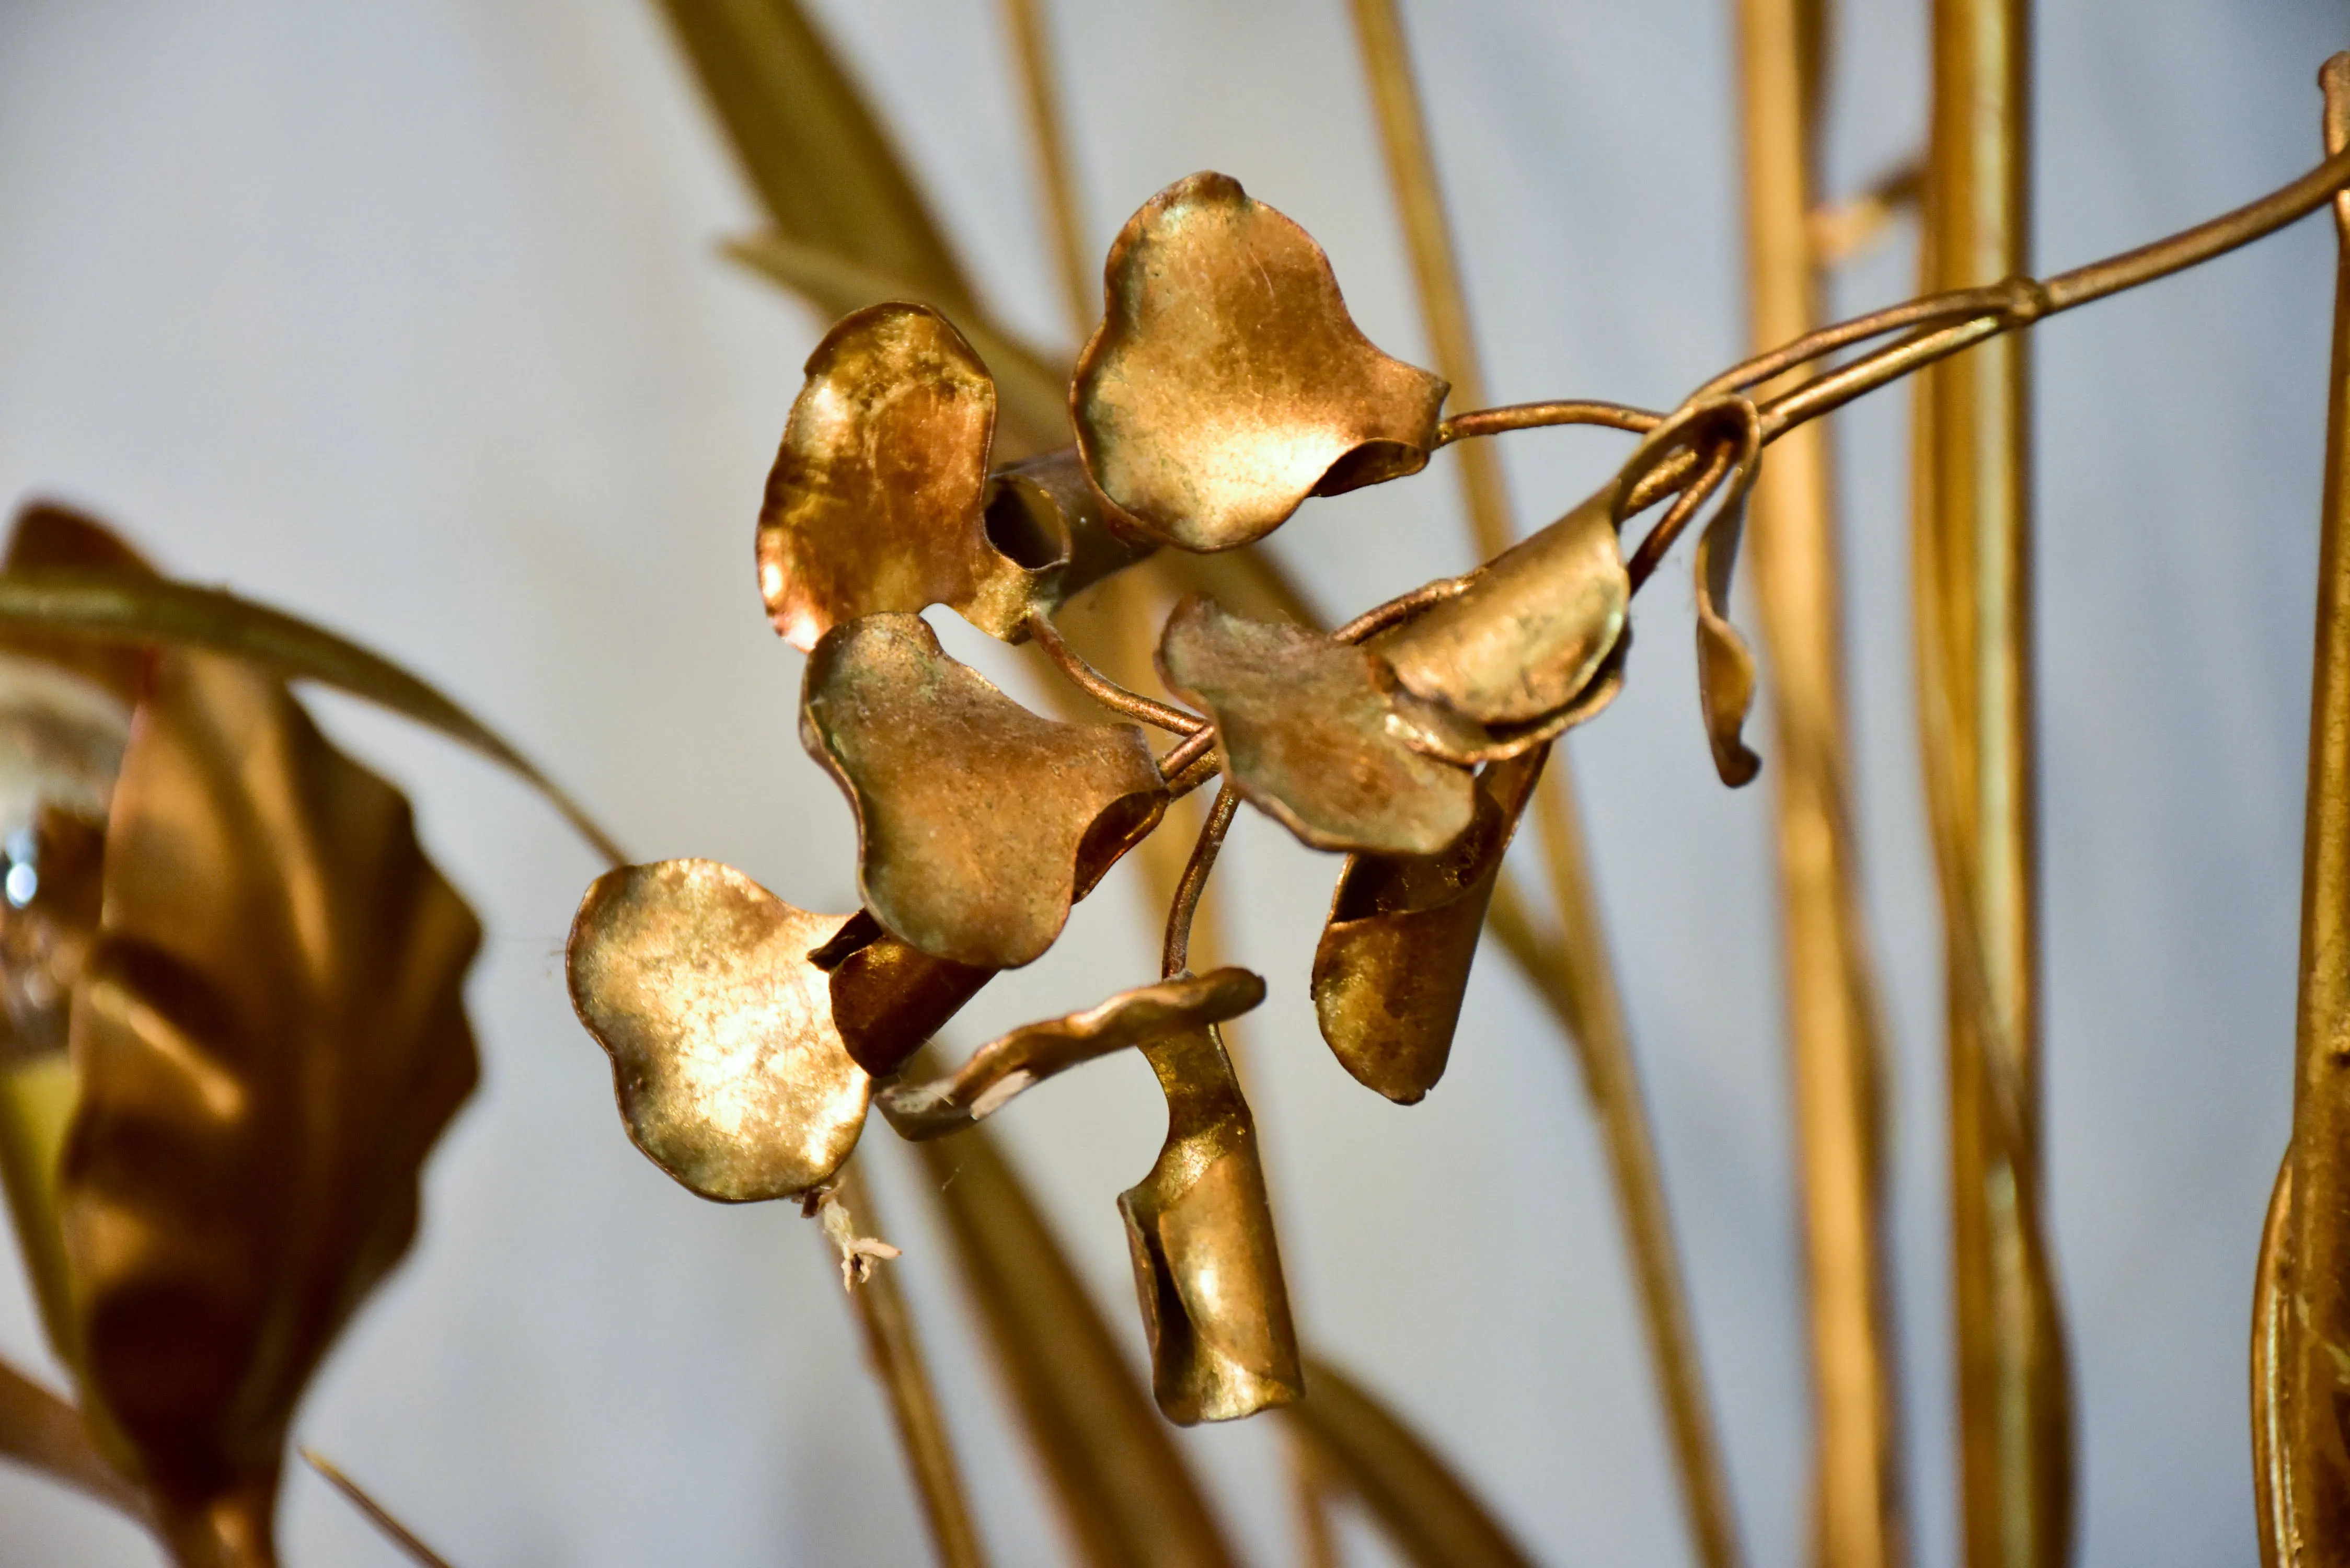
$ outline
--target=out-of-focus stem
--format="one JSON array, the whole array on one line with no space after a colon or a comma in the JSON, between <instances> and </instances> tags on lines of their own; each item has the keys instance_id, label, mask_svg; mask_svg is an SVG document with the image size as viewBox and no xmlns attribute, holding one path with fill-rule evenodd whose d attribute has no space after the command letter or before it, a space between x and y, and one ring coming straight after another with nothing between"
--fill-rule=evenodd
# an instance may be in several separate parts
<instances>
[{"instance_id":1,"label":"out-of-focus stem","mask_svg":"<svg viewBox=\"0 0 2350 1568\"><path fill-rule=\"evenodd\" d=\"M894 1426L940 1562L946 1568L985 1568L987 1559L972 1521L948 1429L926 1367L911 1315L893 1269L876 1267L850 1293L873 1370L888 1399ZM877 1231L881 1229L869 1190L853 1160L841 1169L835 1197L861 1225Z\"/></svg>"},{"instance_id":2,"label":"out-of-focus stem","mask_svg":"<svg viewBox=\"0 0 2350 1568\"><path fill-rule=\"evenodd\" d=\"M1788 1015L1804 1216L1814 1398L1813 1554L1821 1568L1894 1568L1903 1561L1898 1407L1884 1241L1880 1018L1856 887L1833 479L1825 423L1807 424L1784 435L1754 483L1749 541L1773 681L1773 766ZM1821 0L1736 0L1743 118L1751 335L1759 349L1800 337L1819 324L1822 286L1812 231Z\"/></svg>"},{"instance_id":3,"label":"out-of-focus stem","mask_svg":"<svg viewBox=\"0 0 2350 1568\"><path fill-rule=\"evenodd\" d=\"M1537 795L1537 823L1566 940L1533 976L1577 1023L1571 1026L1600 1118L1689 1525L1700 1559L1709 1568L1730 1568L1741 1559L1720 1445L1706 1397L1654 1146L1575 820L1572 783L1564 753L1554 753ZM1482 408L1483 379L1397 0L1353 0L1352 11L1395 198L1402 222L1432 352L1460 406ZM1489 559L1508 547L1513 532L1503 473L1490 444L1469 440L1457 447L1465 504L1478 556ZM1557 405L1548 411L1622 425L1640 413L1600 405ZM1532 938L1512 887L1496 888L1496 923L1518 914L1522 937ZM1450 434L1488 433L1455 426Z\"/></svg>"},{"instance_id":4,"label":"out-of-focus stem","mask_svg":"<svg viewBox=\"0 0 2350 1568\"><path fill-rule=\"evenodd\" d=\"M2350 196L2334 203L2339 249L2319 559L2307 786L2293 1132L2287 1170L2280 1179L2289 1206L2276 1272L2290 1284L2271 1372L2279 1397L2270 1454L2272 1561L2288 1568L2350 1561L2350 1422L2344 1415L2350 1385L2342 1347L2350 1344ZM2325 141L2330 154L2350 144L2350 55L2336 55L2324 68Z\"/></svg>"},{"instance_id":5,"label":"out-of-focus stem","mask_svg":"<svg viewBox=\"0 0 2350 1568\"><path fill-rule=\"evenodd\" d=\"M1099 274L1089 265L1074 168L1061 112L1062 98L1042 0L1002 0L1004 20L1014 44L1037 165L1050 221L1055 264L1070 306L1072 324L1080 341L1090 331L1100 308Z\"/></svg>"},{"instance_id":6,"label":"out-of-focus stem","mask_svg":"<svg viewBox=\"0 0 2350 1568\"><path fill-rule=\"evenodd\" d=\"M1962 1529L1968 1568L2053 1568L2066 1558L2072 1532L2072 1439L2066 1365L2042 1212L2035 794L2031 641L2029 348L2022 335L2000 334L1918 377L1914 551L1922 736L1948 939L1952 1231ZM1985 286L2029 272L2029 19L2027 0L1934 0L1932 121L1923 209L1923 285L1928 291Z\"/></svg>"}]
</instances>

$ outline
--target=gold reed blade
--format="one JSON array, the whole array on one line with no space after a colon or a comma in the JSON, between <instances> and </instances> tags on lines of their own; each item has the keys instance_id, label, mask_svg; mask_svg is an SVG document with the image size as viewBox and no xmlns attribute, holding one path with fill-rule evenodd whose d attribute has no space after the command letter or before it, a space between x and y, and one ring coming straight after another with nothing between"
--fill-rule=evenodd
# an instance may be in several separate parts
<instances>
[{"instance_id":1,"label":"gold reed blade","mask_svg":"<svg viewBox=\"0 0 2350 1568\"><path fill-rule=\"evenodd\" d=\"M337 1465L314 1449L306 1446L299 1450L304 1460L401 1553L421 1568L452 1568L451 1564Z\"/></svg>"},{"instance_id":2,"label":"gold reed blade","mask_svg":"<svg viewBox=\"0 0 2350 1568\"><path fill-rule=\"evenodd\" d=\"M1413 1568L1531 1568L1533 1560L1430 1445L1368 1391L1323 1360L1307 1362L1308 1396L1287 1411L1285 1418L1304 1431L1322 1469L1368 1509L1388 1540Z\"/></svg>"},{"instance_id":3,"label":"gold reed blade","mask_svg":"<svg viewBox=\"0 0 2350 1568\"><path fill-rule=\"evenodd\" d=\"M1898 1388L1885 1224L1884 1062L1877 994L1860 904L1842 642L1841 591L1832 462L1824 422L1783 436L1754 482L1749 545L1771 674L1773 780L1789 1044L1796 1114L1814 1429L1812 1459L1813 1561L1828 1568L1895 1568L1905 1560ZM1814 189L1819 149L1825 0L1739 0L1736 9L1741 67L1751 338L1760 351L1802 337L1821 324L1824 287Z\"/></svg>"},{"instance_id":4,"label":"gold reed blade","mask_svg":"<svg viewBox=\"0 0 2350 1568\"><path fill-rule=\"evenodd\" d=\"M1149 1568L1232 1568L1233 1555L1151 1397L1128 1368L1124 1353L1030 1197L984 1127L916 1146L1002 1375L1084 1563L1100 1565L1143 1564Z\"/></svg>"},{"instance_id":5,"label":"gold reed blade","mask_svg":"<svg viewBox=\"0 0 2350 1568\"><path fill-rule=\"evenodd\" d=\"M151 1523L146 1504L137 1488L98 1449L78 1408L5 1362L0 1362L0 1457L95 1498L143 1524Z\"/></svg>"},{"instance_id":6,"label":"gold reed blade","mask_svg":"<svg viewBox=\"0 0 2350 1568\"><path fill-rule=\"evenodd\" d=\"M168 1543L188 1560L266 1563L287 1422L312 1373L351 1314L407 1251L417 1223L421 1167L478 1076L462 984L480 941L479 924L419 849L405 798L331 746L276 680L252 666L189 649L158 652L111 803L99 933L74 999L70 1044L80 1093L61 1166L60 1189L84 1397L141 1475Z\"/></svg>"},{"instance_id":7,"label":"gold reed blade","mask_svg":"<svg viewBox=\"0 0 2350 1568\"><path fill-rule=\"evenodd\" d=\"M1950 1046L1952 1233L1962 1536L1969 1568L2055 1568L2070 1552L2074 1516L2069 1378L2039 1200L2041 1159L2035 764L2032 732L2029 351L2021 336L1996 337L1920 374L1917 389L1913 562L1923 756L1944 909ZM1937 0L1932 8L1933 87L1929 155L1922 205L1924 282L1929 290L1986 286L2029 272L2028 0Z\"/></svg>"}]
</instances>

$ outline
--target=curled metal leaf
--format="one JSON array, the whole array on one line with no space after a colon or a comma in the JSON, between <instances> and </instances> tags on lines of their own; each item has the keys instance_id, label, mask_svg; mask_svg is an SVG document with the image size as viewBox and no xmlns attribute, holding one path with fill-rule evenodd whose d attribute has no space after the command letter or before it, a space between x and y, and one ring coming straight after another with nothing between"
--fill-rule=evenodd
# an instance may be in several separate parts
<instances>
[{"instance_id":1,"label":"curled metal leaf","mask_svg":"<svg viewBox=\"0 0 2350 1568\"><path fill-rule=\"evenodd\" d=\"M1417 1103L1438 1082L1445 1067L1496 876L1543 762L1537 753L1487 766L1478 782L1476 817L1469 830L1440 855L1419 857L1349 856L1313 965L1312 992L1323 1036L1349 1075L1399 1104Z\"/></svg>"},{"instance_id":2,"label":"curled metal leaf","mask_svg":"<svg viewBox=\"0 0 2350 1568\"><path fill-rule=\"evenodd\" d=\"M1066 447L999 470L993 477L984 511L987 537L994 550L1029 573L1025 606L1048 610L1087 587L1154 553L1158 545L1141 535L1095 487L1074 447Z\"/></svg>"},{"instance_id":3,"label":"curled metal leaf","mask_svg":"<svg viewBox=\"0 0 2350 1568\"><path fill-rule=\"evenodd\" d=\"M785 902L733 867L712 860L683 859L616 868L589 886L566 945L568 984L577 1016L612 1059L616 1096L632 1140L654 1162L693 1192L720 1201L747 1201L795 1196L826 1181L854 1148L867 1113L871 1081L847 1053L832 1021L830 978L809 956L841 929L847 917L808 913Z\"/></svg>"},{"instance_id":4,"label":"curled metal leaf","mask_svg":"<svg viewBox=\"0 0 2350 1568\"><path fill-rule=\"evenodd\" d=\"M246 663L172 649L157 654L110 804L100 929L72 1004L71 1049L79 1094L59 1174L84 1405L146 1486L164 1537L182 1562L266 1563L286 1428L301 1392L338 1331L413 1239L421 1165L478 1076L462 986L481 935L470 910L421 853L404 797L328 744L279 681Z\"/></svg>"},{"instance_id":5,"label":"curled metal leaf","mask_svg":"<svg viewBox=\"0 0 2350 1568\"><path fill-rule=\"evenodd\" d=\"M1243 969L1226 967L1199 976L1182 975L1120 992L1093 1008L1020 1027L978 1049L954 1074L933 1081L891 1085L876 1097L880 1109L900 1136L916 1141L944 1136L985 1118L1030 1086L1077 1064L1118 1051L1230 1020L1255 1008L1266 994L1262 978Z\"/></svg>"},{"instance_id":6,"label":"curled metal leaf","mask_svg":"<svg viewBox=\"0 0 2350 1568\"><path fill-rule=\"evenodd\" d=\"M867 910L859 909L834 937L809 954L810 961L828 973L833 1024L853 1060L876 1079L892 1075L999 971L993 969L962 965L927 954L884 930Z\"/></svg>"},{"instance_id":7,"label":"curled metal leaf","mask_svg":"<svg viewBox=\"0 0 2350 1568\"><path fill-rule=\"evenodd\" d=\"M1070 401L1081 454L1102 493L1157 539L1194 551L1224 550L1261 537L1284 522L1310 493L1330 494L1418 472L1434 449L1445 381L1379 352L1350 319L1326 254L1304 230L1222 174L1202 172L1175 182L1142 206L1112 244L1106 267L1106 316L1078 358Z\"/></svg>"},{"instance_id":8,"label":"curled metal leaf","mask_svg":"<svg viewBox=\"0 0 2350 1568\"><path fill-rule=\"evenodd\" d=\"M1756 665L1750 649L1721 610L1728 600L1743 519L1743 507L1733 501L1710 520L1694 551L1697 656L1701 707L1711 753L1721 783L1734 789L1752 781L1762 761L1743 742L1742 732L1756 687Z\"/></svg>"},{"instance_id":9,"label":"curled metal leaf","mask_svg":"<svg viewBox=\"0 0 2350 1568\"><path fill-rule=\"evenodd\" d=\"M1163 631L1158 660L1168 687L1211 715L1228 781L1312 847L1402 855L1437 854L1468 828L1474 810L1474 782L1464 769L1421 753L1396 733L1376 656L1303 628L1247 620L1226 612L1211 599L1194 595L1180 604Z\"/></svg>"},{"instance_id":10,"label":"curled metal leaf","mask_svg":"<svg viewBox=\"0 0 2350 1568\"><path fill-rule=\"evenodd\" d=\"M873 615L834 629L818 643L805 671L801 716L803 743L843 787L857 815L860 839L859 880L865 906L884 928L926 953L975 968L1016 968L1042 955L1058 936L1071 906L1125 849L1148 833L1164 809L1168 791L1140 730L1132 725L1073 725L1039 718L945 652L919 616Z\"/></svg>"},{"instance_id":11,"label":"curled metal leaf","mask_svg":"<svg viewBox=\"0 0 2350 1568\"><path fill-rule=\"evenodd\" d=\"M1570 708L1596 709L1584 701L1608 669L1627 633L1631 590L1614 518L1621 483L1612 483L1559 519L1461 579L1461 591L1372 642L1402 692L1420 701L1428 714L1413 727L1431 751L1462 761L1474 743L1444 743L1448 734L1512 733L1522 750L1548 736L1523 737Z\"/></svg>"},{"instance_id":12,"label":"curled metal leaf","mask_svg":"<svg viewBox=\"0 0 2350 1568\"><path fill-rule=\"evenodd\" d=\"M1300 1398L1304 1378L1251 1115L1216 1027L1211 1024L1144 1047L1169 1101L1170 1123L1166 1142L1149 1177L1119 1196L1153 1366L1153 1391L1162 1413L1180 1426L1238 1418Z\"/></svg>"}]
</instances>

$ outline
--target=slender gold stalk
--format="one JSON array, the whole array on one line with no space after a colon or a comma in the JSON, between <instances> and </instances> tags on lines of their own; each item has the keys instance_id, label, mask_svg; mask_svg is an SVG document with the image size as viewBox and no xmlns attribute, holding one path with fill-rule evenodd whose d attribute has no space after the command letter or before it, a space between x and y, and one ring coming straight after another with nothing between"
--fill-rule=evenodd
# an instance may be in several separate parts
<instances>
[{"instance_id":1,"label":"slender gold stalk","mask_svg":"<svg viewBox=\"0 0 2350 1568\"><path fill-rule=\"evenodd\" d=\"M1031 611L1025 625L1036 645L1069 680L1103 705L1128 717L1189 737L1207 728L1206 720L1120 685L1094 668L1062 635L1048 614L1040 608Z\"/></svg>"},{"instance_id":2,"label":"slender gold stalk","mask_svg":"<svg viewBox=\"0 0 2350 1568\"><path fill-rule=\"evenodd\" d=\"M2072 1535L2072 1434L2065 1359L2040 1203L2041 1149L2035 802L2031 659L2029 353L2022 336L2001 334L1918 378L1914 545L1921 717L1948 940L1952 1231L1963 1558L1969 1568L2051 1568L2065 1560ZM1933 117L1923 210L1923 281L1928 291L1985 286L2029 273L2029 22L2027 0L1934 0Z\"/></svg>"},{"instance_id":3,"label":"slender gold stalk","mask_svg":"<svg viewBox=\"0 0 2350 1568\"><path fill-rule=\"evenodd\" d=\"M1534 978L1581 1000L1576 1047L1596 1069L1587 1074L1603 1129L1689 1526L1700 1560L1711 1568L1731 1568L1741 1558L1719 1439L1706 1397L1659 1166L1574 817L1572 782L1564 753L1554 753L1537 798L1537 824L1567 941ZM1478 410L1483 402L1482 376L1397 0L1353 0L1352 10L1397 205L1403 223L1432 353L1458 403ZM1513 531L1503 471L1490 445L1471 441L1460 445L1460 481L1478 555L1490 559L1509 546ZM1638 431L1657 422L1647 411L1596 403L1562 403L1482 411L1476 419L1453 421L1444 439L1548 423L1590 422Z\"/></svg>"},{"instance_id":4,"label":"slender gold stalk","mask_svg":"<svg viewBox=\"0 0 2350 1568\"><path fill-rule=\"evenodd\" d=\"M2350 1038L2350 197L2334 204L2339 250L2319 560L2307 788L2293 1134L2282 1189L2290 1193L2279 1270L2291 1285L2272 1370L2280 1396L2272 1452L2274 1562L2290 1568L2350 1561L2350 1426L2343 1415L2349 1385L2340 1347L2350 1343L2350 1086L2344 1082L2345 1040ZM2336 55L2322 72L2327 151L2350 146L2350 55Z\"/></svg>"},{"instance_id":5,"label":"slender gold stalk","mask_svg":"<svg viewBox=\"0 0 2350 1568\"><path fill-rule=\"evenodd\" d=\"M1885 1255L1880 1016L1857 895L1832 469L1824 423L1790 431L1755 480L1749 539L1773 680L1773 763L1789 1028L1802 1177L1814 1392L1813 1557L1824 1568L1895 1568L1903 1561L1898 1402ZM1743 109L1751 332L1759 348L1800 338L1819 322L1822 286L1812 227L1820 63L1806 41L1818 36L1824 0L1737 0Z\"/></svg>"},{"instance_id":6,"label":"slender gold stalk","mask_svg":"<svg viewBox=\"0 0 2350 1568\"><path fill-rule=\"evenodd\" d=\"M1297 1533L1300 1568L1344 1568L1332 1517L1333 1489L1325 1473L1326 1466L1307 1432L1293 1422L1284 1430L1284 1450L1288 1466L1292 1508Z\"/></svg>"},{"instance_id":7,"label":"slender gold stalk","mask_svg":"<svg viewBox=\"0 0 2350 1568\"><path fill-rule=\"evenodd\" d=\"M446 1560L437 1553L334 1463L315 1449L304 1446L300 1450L302 1458L396 1548L421 1568L452 1568Z\"/></svg>"},{"instance_id":8,"label":"slender gold stalk","mask_svg":"<svg viewBox=\"0 0 2350 1568\"><path fill-rule=\"evenodd\" d=\"M988 1561L973 1523L947 1426L928 1372L912 1317L894 1270L874 1267L849 1293L865 1341L868 1360L889 1402L892 1420L940 1563L946 1568L984 1568ZM853 1158L840 1171L833 1194L860 1226L878 1231L882 1230L870 1192Z\"/></svg>"},{"instance_id":9,"label":"slender gold stalk","mask_svg":"<svg viewBox=\"0 0 2350 1568\"><path fill-rule=\"evenodd\" d=\"M1089 264L1073 162L1060 109L1062 99L1043 0L1003 0L1003 14L1014 47L1038 171L1047 206L1055 263L1070 307L1072 323L1080 342L1090 331L1100 308L1099 273Z\"/></svg>"}]
</instances>

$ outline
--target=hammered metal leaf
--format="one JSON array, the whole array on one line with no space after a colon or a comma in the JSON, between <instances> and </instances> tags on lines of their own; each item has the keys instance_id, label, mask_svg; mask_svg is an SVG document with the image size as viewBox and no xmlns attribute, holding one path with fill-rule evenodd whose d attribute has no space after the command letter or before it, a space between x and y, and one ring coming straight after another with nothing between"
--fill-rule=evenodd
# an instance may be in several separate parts
<instances>
[{"instance_id":1,"label":"hammered metal leaf","mask_svg":"<svg viewBox=\"0 0 2350 1568\"><path fill-rule=\"evenodd\" d=\"M1392 670L1396 685L1438 711L1420 727L1432 737L1440 736L1442 714L1494 732L1527 732L1575 704L1594 686L1626 635L1631 590L1613 518L1618 487L1613 483L1565 515L1462 578L1461 591L1370 644ZM1457 755L1474 747L1456 743L1438 753Z\"/></svg>"},{"instance_id":2,"label":"hammered metal leaf","mask_svg":"<svg viewBox=\"0 0 2350 1568\"><path fill-rule=\"evenodd\" d=\"M333 749L276 679L246 664L190 650L158 653L111 802L99 933L72 1007L71 1048L80 1092L59 1176L85 1403L139 1472L180 1561L265 1563L286 1428L304 1387L338 1331L413 1238L421 1164L474 1084L478 1067L461 988L481 935L476 920L419 850L407 803L395 789Z\"/></svg>"},{"instance_id":3,"label":"hammered metal leaf","mask_svg":"<svg viewBox=\"0 0 2350 1568\"><path fill-rule=\"evenodd\" d=\"M893 1085L877 1095L878 1106L900 1136L914 1141L941 1137L979 1122L1036 1083L1096 1057L1235 1018L1259 1005L1266 992L1262 978L1243 969L1226 967L1198 976L1183 975L1121 992L1090 1009L1022 1026L978 1049L953 1075L933 1081Z\"/></svg>"},{"instance_id":4,"label":"hammered metal leaf","mask_svg":"<svg viewBox=\"0 0 2350 1568\"><path fill-rule=\"evenodd\" d=\"M877 614L837 628L820 640L805 670L801 716L803 744L838 781L857 814L860 840L859 877L864 904L883 927L926 953L980 969L1018 968L1042 955L1058 936L1072 905L1121 851L1146 835L1164 810L1167 790L1140 730L1132 725L1072 725L1039 718L945 652L919 616Z\"/></svg>"},{"instance_id":5,"label":"hammered metal leaf","mask_svg":"<svg viewBox=\"0 0 2350 1568\"><path fill-rule=\"evenodd\" d=\"M1178 182L1144 204L1112 244L1106 267L1106 315L1078 358L1070 400L1081 455L1103 493L1156 538L1196 552L1232 548L1269 534L1313 493L1329 494L1418 472L1435 446L1445 381L1379 352L1351 321L1326 254L1300 227L1223 175L1206 171Z\"/></svg>"},{"instance_id":6,"label":"hammered metal leaf","mask_svg":"<svg viewBox=\"0 0 2350 1568\"><path fill-rule=\"evenodd\" d=\"M1542 763L1538 753L1489 765L1478 781L1477 814L1471 827L1440 855L1410 857L1349 856L1313 965L1312 992L1323 1036L1348 1074L1399 1104L1414 1104L1436 1085L1444 1070L1496 876Z\"/></svg>"},{"instance_id":7,"label":"hammered metal leaf","mask_svg":"<svg viewBox=\"0 0 2350 1568\"><path fill-rule=\"evenodd\" d=\"M1376 657L1305 628L1243 619L1200 595L1180 604L1163 631L1158 662L1168 687L1212 718L1227 780L1313 848L1404 855L1437 854L1468 828L1474 810L1474 783L1466 770L1416 751L1394 732Z\"/></svg>"},{"instance_id":8,"label":"hammered metal leaf","mask_svg":"<svg viewBox=\"0 0 2350 1568\"><path fill-rule=\"evenodd\" d=\"M617 868L589 886L566 945L569 989L578 1017L612 1059L616 1096L632 1140L656 1165L702 1197L734 1203L794 1196L824 1183L853 1150L866 1115L871 1082L844 1047L831 1019L830 978L809 956L842 929L847 916L813 914L785 903L732 867L710 860L684 859Z\"/></svg>"}]
</instances>

